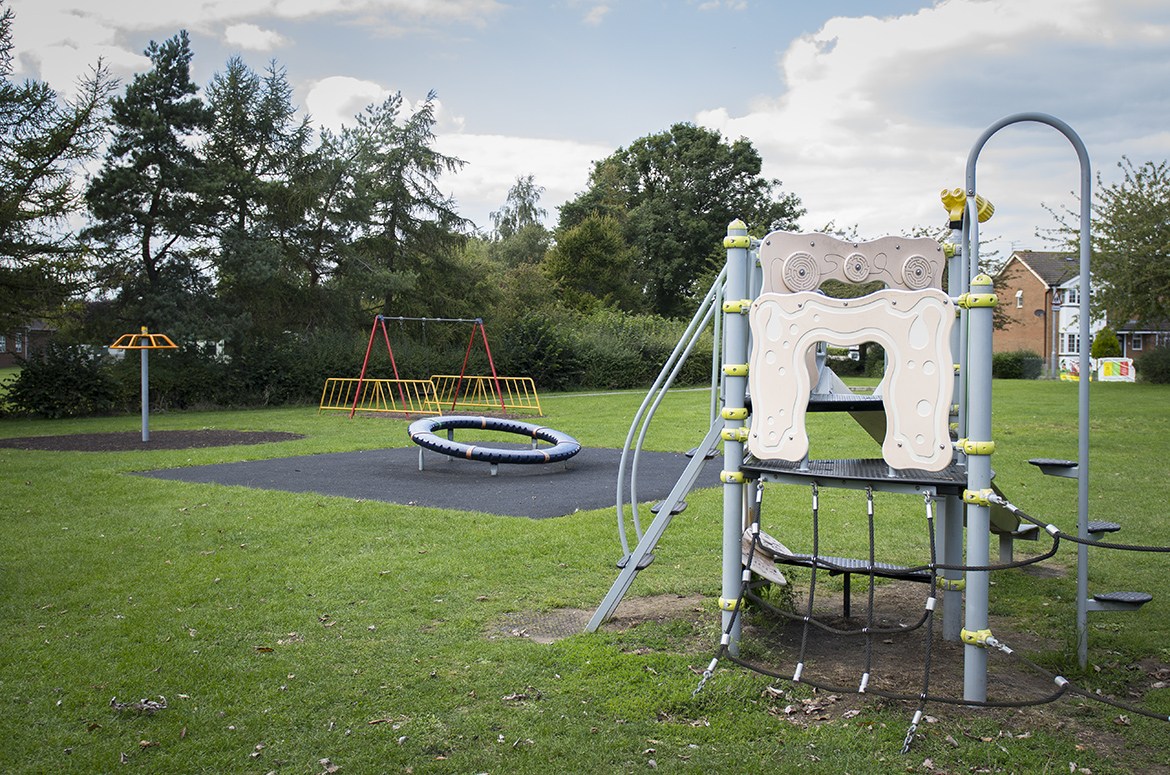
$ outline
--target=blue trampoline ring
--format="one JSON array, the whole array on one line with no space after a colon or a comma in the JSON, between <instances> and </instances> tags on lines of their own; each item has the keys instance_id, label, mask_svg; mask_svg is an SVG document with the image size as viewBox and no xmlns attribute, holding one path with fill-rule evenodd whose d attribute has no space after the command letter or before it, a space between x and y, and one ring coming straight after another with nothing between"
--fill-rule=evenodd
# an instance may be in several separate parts
<instances>
[{"instance_id":1,"label":"blue trampoline ring","mask_svg":"<svg viewBox=\"0 0 1170 775\"><path fill-rule=\"evenodd\" d=\"M494 476L497 464L543 464L563 461L569 459L580 451L581 445L569 435L554 429L502 418L467 416L441 416L421 419L414 422L408 427L408 435L414 443L425 449L454 457L491 463ZM469 428L510 433L550 443L555 446L544 449L507 449L470 445L457 442L450 438L441 438L434 432L441 430L451 431L457 428ZM420 471L423 465L420 450Z\"/></svg>"}]
</instances>

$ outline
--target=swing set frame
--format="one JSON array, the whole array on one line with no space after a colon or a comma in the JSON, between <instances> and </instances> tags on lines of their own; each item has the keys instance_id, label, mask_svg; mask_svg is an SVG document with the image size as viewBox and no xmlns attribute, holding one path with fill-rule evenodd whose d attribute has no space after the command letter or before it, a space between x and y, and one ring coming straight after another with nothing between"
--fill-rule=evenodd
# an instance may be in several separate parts
<instances>
[{"instance_id":1,"label":"swing set frame","mask_svg":"<svg viewBox=\"0 0 1170 775\"><path fill-rule=\"evenodd\" d=\"M468 319L410 317L391 317L378 314L374 319L362 367L350 412L350 417L354 416L365 379L368 364L377 330L381 329L390 359L396 385L404 408L408 405L407 400L397 368L393 351L385 324L386 320L397 321L401 324L406 321L422 322L424 327L427 322L456 323L472 323L472 328L463 363L452 399L451 405L452 411L459 400L466 374L468 360L478 332L481 336L490 367L495 394L503 414L507 413L499 378L494 363L482 318Z\"/></svg>"}]
</instances>

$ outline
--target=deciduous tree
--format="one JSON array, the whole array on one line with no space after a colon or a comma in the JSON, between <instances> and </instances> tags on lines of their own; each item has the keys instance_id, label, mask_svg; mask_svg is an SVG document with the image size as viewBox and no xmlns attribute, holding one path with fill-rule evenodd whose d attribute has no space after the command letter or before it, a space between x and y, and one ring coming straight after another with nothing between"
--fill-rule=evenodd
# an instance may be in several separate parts
<instances>
[{"instance_id":1,"label":"deciduous tree","mask_svg":"<svg viewBox=\"0 0 1170 775\"><path fill-rule=\"evenodd\" d=\"M728 223L738 218L760 233L779 228L794 228L796 219L803 213L797 196L779 193L780 180L761 177L762 158L746 138L726 143L719 132L680 122L667 131L639 139L595 165L588 190L561 208L560 230L564 231L582 222L592 213L615 216L623 225L626 241L634 250L650 310L666 317L684 316L706 289L697 287L702 280L710 278L724 256L722 242Z\"/></svg>"},{"instance_id":2,"label":"deciduous tree","mask_svg":"<svg viewBox=\"0 0 1170 775\"><path fill-rule=\"evenodd\" d=\"M1135 164L1126 157L1118 165L1123 174L1120 182L1105 186L1099 180L1093 207L1095 216L1092 227L1093 254L1092 265L1095 278L1101 281L1092 299L1094 306L1106 310L1112 319L1124 323L1133 319L1149 324L1160 324L1170 319L1170 166L1166 161Z\"/></svg>"}]
</instances>

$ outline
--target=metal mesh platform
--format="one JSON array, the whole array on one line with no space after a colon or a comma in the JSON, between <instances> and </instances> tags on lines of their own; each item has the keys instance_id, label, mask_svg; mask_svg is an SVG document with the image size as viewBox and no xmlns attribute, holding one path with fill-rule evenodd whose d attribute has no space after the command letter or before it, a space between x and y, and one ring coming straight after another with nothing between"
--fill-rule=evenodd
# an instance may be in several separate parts
<instances>
[{"instance_id":1,"label":"metal mesh platform","mask_svg":"<svg viewBox=\"0 0 1170 775\"><path fill-rule=\"evenodd\" d=\"M766 480L831 487L861 488L869 486L878 491L915 492L930 489L940 494L961 495L967 480L966 469L953 464L939 473L916 469L892 469L881 459L810 460L803 469L800 463L778 460L761 460L750 454L745 457L741 470L751 478L762 478Z\"/></svg>"},{"instance_id":2,"label":"metal mesh platform","mask_svg":"<svg viewBox=\"0 0 1170 775\"><path fill-rule=\"evenodd\" d=\"M863 411L884 411L883 399L879 396L875 396L863 394L841 394L814 394L810 396L807 406L807 412L840 412Z\"/></svg>"}]
</instances>

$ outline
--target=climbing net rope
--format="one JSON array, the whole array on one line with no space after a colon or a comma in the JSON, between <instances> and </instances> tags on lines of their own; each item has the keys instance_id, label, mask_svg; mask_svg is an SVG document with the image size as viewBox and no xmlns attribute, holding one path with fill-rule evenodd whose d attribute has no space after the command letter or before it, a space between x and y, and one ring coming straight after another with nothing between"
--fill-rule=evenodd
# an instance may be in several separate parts
<instances>
[{"instance_id":1,"label":"climbing net rope","mask_svg":"<svg viewBox=\"0 0 1170 775\"><path fill-rule=\"evenodd\" d=\"M917 704L902 747L903 755L910 749L928 703L995 708L1017 708L1054 702L1066 694L1082 697L1132 713L1168 722L1170 718L1075 686L1067 679L1043 668L988 634L977 644L998 651L1055 684L1055 692L1044 697L1007 701L976 701L930 694L931 660L939 571L997 571L1039 563L1057 554L1061 539L1100 547L1135 551L1168 552L1170 547L1147 547L1113 544L1071 536L1050 524L1043 524L998 495L987 493L988 501L1004 507L1023 520L1041 527L1051 536L1052 546L1044 553L1015 562L992 565L953 565L936 561L934 496L928 493L924 498L929 549L929 564L902 569L906 573L929 571L928 591L922 616L909 626L879 627L875 617L875 596L877 573L873 488L866 488L868 555L863 566L846 566L820 555L819 487L812 484L812 537L811 574L807 602L801 614L778 607L756 594L752 584L752 559L763 551L759 518L763 494L763 481L758 482L749 530L752 538L745 562L739 594L725 628L717 651L691 696L695 696L709 683L721 658L770 678L840 694L865 694ZM731 652L731 635L747 600L776 616L801 622L803 626L795 670L788 674L742 659ZM918 631L925 630L925 650L920 690L914 694L878 688L870 685L876 639ZM864 666L857 688L837 686L805 676L804 672L811 634L814 629L840 636L861 636L864 641ZM867 576L868 608L863 628L850 630L838 628L814 616L818 570Z\"/></svg>"}]
</instances>

